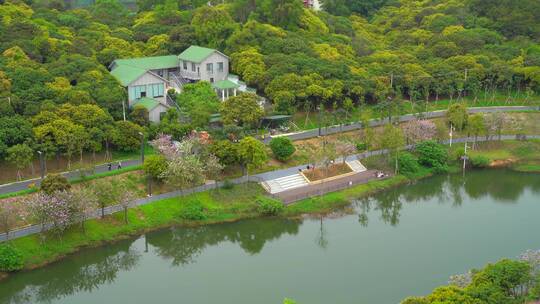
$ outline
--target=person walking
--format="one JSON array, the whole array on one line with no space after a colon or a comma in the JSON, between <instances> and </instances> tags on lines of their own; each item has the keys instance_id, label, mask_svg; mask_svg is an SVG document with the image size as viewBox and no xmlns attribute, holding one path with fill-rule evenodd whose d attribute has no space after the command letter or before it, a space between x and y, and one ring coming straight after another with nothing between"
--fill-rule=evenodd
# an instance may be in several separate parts
<instances>
[{"instance_id":1,"label":"person walking","mask_svg":"<svg viewBox=\"0 0 540 304\"><path fill-rule=\"evenodd\" d=\"M107 165L108 171L111 171L112 169L112 163L108 163Z\"/></svg>"},{"instance_id":2,"label":"person walking","mask_svg":"<svg viewBox=\"0 0 540 304\"><path fill-rule=\"evenodd\" d=\"M122 169L122 164L119 160L117 168L118 170Z\"/></svg>"}]
</instances>

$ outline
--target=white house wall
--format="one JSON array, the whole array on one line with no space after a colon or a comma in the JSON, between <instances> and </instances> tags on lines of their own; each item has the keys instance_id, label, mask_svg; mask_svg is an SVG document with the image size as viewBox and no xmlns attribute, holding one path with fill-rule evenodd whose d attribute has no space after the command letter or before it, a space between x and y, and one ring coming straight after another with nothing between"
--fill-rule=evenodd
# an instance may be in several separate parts
<instances>
[{"instance_id":1,"label":"white house wall","mask_svg":"<svg viewBox=\"0 0 540 304\"><path fill-rule=\"evenodd\" d=\"M214 82L227 79L229 72L229 59L223 55L218 52L214 52L204 60L200 64L201 80L210 81L210 78L214 78ZM213 74L209 74L206 69L206 63L213 63L213 70L214 70ZM218 72L218 68L217 63L222 61L224 66L223 68L223 72Z\"/></svg>"},{"instance_id":2,"label":"white house wall","mask_svg":"<svg viewBox=\"0 0 540 304\"><path fill-rule=\"evenodd\" d=\"M167 82L163 80L163 79L152 74L147 72L133 82L128 86L128 94L129 106L133 106L132 105L135 99L130 89L129 88L142 85L147 85L146 90L147 94L150 90L150 89L149 85L153 84L162 83L164 84L164 96L162 97L157 97L153 98L163 103L166 103L166 92L168 88L168 86Z\"/></svg>"},{"instance_id":3,"label":"white house wall","mask_svg":"<svg viewBox=\"0 0 540 304\"><path fill-rule=\"evenodd\" d=\"M160 114L167 111L168 109L168 108L161 104L157 106L149 112L149 120L152 122L156 122L156 123L160 122Z\"/></svg>"}]
</instances>

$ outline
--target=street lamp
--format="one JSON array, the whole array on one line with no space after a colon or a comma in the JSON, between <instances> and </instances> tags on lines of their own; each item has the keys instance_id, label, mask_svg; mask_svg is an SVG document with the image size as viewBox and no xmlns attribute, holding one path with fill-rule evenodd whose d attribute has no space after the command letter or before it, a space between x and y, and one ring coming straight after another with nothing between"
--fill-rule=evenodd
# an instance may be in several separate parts
<instances>
[{"instance_id":1,"label":"street lamp","mask_svg":"<svg viewBox=\"0 0 540 304\"><path fill-rule=\"evenodd\" d=\"M141 136L141 164L144 164L144 134L141 132L137 133Z\"/></svg>"},{"instance_id":2,"label":"street lamp","mask_svg":"<svg viewBox=\"0 0 540 304\"><path fill-rule=\"evenodd\" d=\"M44 165L43 152L41 151L37 151L39 155L40 163L40 174L42 181L44 177Z\"/></svg>"},{"instance_id":3,"label":"street lamp","mask_svg":"<svg viewBox=\"0 0 540 304\"><path fill-rule=\"evenodd\" d=\"M321 123L322 110L322 106L321 105L317 105L319 106L317 107L319 111L318 120L318 126L319 124L318 132L318 136L320 137L322 132Z\"/></svg>"}]
</instances>

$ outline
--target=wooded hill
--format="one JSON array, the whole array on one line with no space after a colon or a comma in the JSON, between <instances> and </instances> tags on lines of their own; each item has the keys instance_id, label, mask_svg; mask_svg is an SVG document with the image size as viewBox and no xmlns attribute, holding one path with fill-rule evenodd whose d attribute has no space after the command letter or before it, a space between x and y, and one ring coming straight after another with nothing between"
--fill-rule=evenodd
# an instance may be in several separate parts
<instances>
[{"instance_id":1,"label":"wooded hill","mask_svg":"<svg viewBox=\"0 0 540 304\"><path fill-rule=\"evenodd\" d=\"M300 0L240 0L214 1L210 7L204 0L139 0L137 12L130 11L116 0L98 0L94 5L81 9L70 9L66 3L58 0L7 0L0 7L0 156L4 156L8 147L24 143L36 148L67 151L69 141L45 140L59 126L80 127L91 138L97 138L93 144L81 143L75 150L94 150L111 141L113 145L123 147L121 142L114 143L114 135L95 135L110 132L100 127L122 118L122 102L126 97L124 90L108 72L107 67L115 58L178 54L192 44L218 49L232 57L232 71L271 100L277 113L292 113L298 110L313 110L319 105L336 108L367 102L372 103L403 98L413 100L431 100L443 97L474 96L498 91L509 92L520 91L530 95L540 91L540 2L536 0L443 0L324 0L324 11L316 12L305 8ZM74 105L93 104L94 119L74 117L72 113L87 113L59 107L67 102ZM171 129L171 119L165 119L161 131ZM15 132L12 126L21 126L25 133ZM129 132L136 137L137 131L134 126ZM189 130L191 126L182 126L180 130ZM43 133L34 139L40 127ZM137 148L136 140L132 141L133 148Z\"/></svg>"}]
</instances>

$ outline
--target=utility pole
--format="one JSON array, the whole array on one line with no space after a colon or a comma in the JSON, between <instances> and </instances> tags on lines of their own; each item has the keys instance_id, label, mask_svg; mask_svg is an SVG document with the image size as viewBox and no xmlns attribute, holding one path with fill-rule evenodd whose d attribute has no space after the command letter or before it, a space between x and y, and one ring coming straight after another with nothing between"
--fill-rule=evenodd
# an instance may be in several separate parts
<instances>
[{"instance_id":1,"label":"utility pole","mask_svg":"<svg viewBox=\"0 0 540 304\"><path fill-rule=\"evenodd\" d=\"M43 152L41 151L37 151L39 155L40 163L40 176L42 181L44 178L44 173L45 169L44 167Z\"/></svg>"},{"instance_id":2,"label":"utility pole","mask_svg":"<svg viewBox=\"0 0 540 304\"><path fill-rule=\"evenodd\" d=\"M453 137L453 132L455 128L454 129L452 122L450 125L450 130L449 134L450 138L449 146L452 147Z\"/></svg>"},{"instance_id":3,"label":"utility pole","mask_svg":"<svg viewBox=\"0 0 540 304\"><path fill-rule=\"evenodd\" d=\"M320 137L322 134L321 119L322 111L322 107L320 104L318 107L319 111L318 120L319 129L318 127L318 136Z\"/></svg>"},{"instance_id":4,"label":"utility pole","mask_svg":"<svg viewBox=\"0 0 540 304\"><path fill-rule=\"evenodd\" d=\"M126 121L126 114L125 103L123 100L122 102L123 118L124 121Z\"/></svg>"},{"instance_id":5,"label":"utility pole","mask_svg":"<svg viewBox=\"0 0 540 304\"><path fill-rule=\"evenodd\" d=\"M467 146L467 142L466 140L464 149L463 164L463 171L465 171L466 165L466 160L468 159L467 152L468 144Z\"/></svg>"},{"instance_id":6,"label":"utility pole","mask_svg":"<svg viewBox=\"0 0 540 304\"><path fill-rule=\"evenodd\" d=\"M139 132L139 134L141 137L141 164L144 164L144 134L141 132Z\"/></svg>"}]
</instances>

